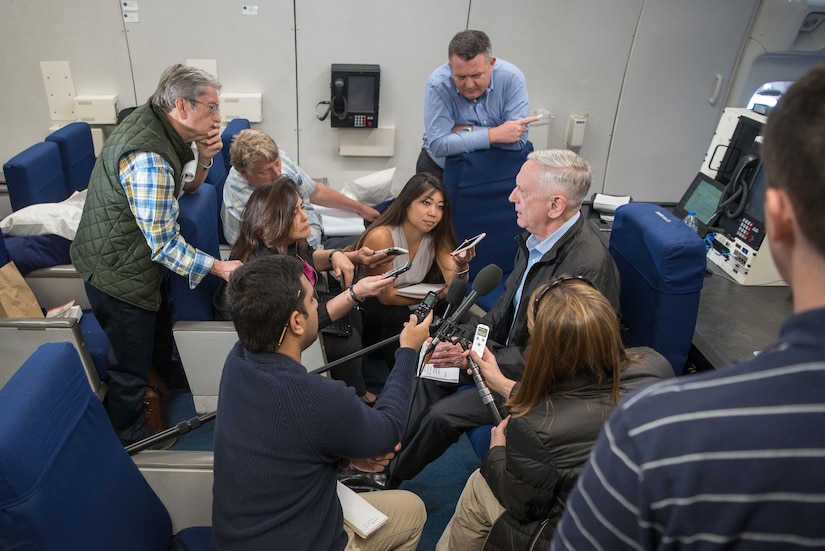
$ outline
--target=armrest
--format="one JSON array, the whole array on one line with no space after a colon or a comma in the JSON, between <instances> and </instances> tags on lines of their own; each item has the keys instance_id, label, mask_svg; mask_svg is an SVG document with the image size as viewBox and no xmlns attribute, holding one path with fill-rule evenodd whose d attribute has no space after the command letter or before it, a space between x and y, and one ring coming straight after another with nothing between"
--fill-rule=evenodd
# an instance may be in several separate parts
<instances>
[{"instance_id":1,"label":"armrest","mask_svg":"<svg viewBox=\"0 0 825 551\"><path fill-rule=\"evenodd\" d=\"M173 532L176 533L187 527L211 525L212 506L212 490L214 474L214 454L210 451L150 451L146 450L131 456L134 462L168 511L172 521Z\"/></svg>"},{"instance_id":2,"label":"armrest","mask_svg":"<svg viewBox=\"0 0 825 551\"><path fill-rule=\"evenodd\" d=\"M1 388L41 344L53 342L70 342L77 350L91 388L100 399L104 398L107 388L106 384L101 381L80 329L79 322L76 318L42 319L32 318L1 318L0 323L0 379Z\"/></svg>"},{"instance_id":3,"label":"armrest","mask_svg":"<svg viewBox=\"0 0 825 551\"><path fill-rule=\"evenodd\" d=\"M221 375L226 358L238 339L233 323L226 321L178 321L173 328L173 335L192 394L195 410L199 415L216 411L218 404L218 393ZM321 339L318 339L302 354L302 364L310 370L326 365L326 359Z\"/></svg>"},{"instance_id":4,"label":"armrest","mask_svg":"<svg viewBox=\"0 0 825 551\"><path fill-rule=\"evenodd\" d=\"M26 282L32 290L41 308L49 309L66 303L73 299L84 311L91 308L85 290L84 281L71 264L66 264L33 270L24 277Z\"/></svg>"}]
</instances>

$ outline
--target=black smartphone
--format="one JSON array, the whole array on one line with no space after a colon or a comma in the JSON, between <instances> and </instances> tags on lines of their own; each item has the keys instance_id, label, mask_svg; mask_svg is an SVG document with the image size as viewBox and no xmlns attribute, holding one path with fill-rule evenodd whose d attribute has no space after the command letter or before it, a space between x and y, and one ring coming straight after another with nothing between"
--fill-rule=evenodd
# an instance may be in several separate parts
<instances>
[{"instance_id":1,"label":"black smartphone","mask_svg":"<svg viewBox=\"0 0 825 551\"><path fill-rule=\"evenodd\" d=\"M411 262L407 262L405 265L387 272L383 275L383 279L399 275L411 269Z\"/></svg>"},{"instance_id":2,"label":"black smartphone","mask_svg":"<svg viewBox=\"0 0 825 551\"><path fill-rule=\"evenodd\" d=\"M395 256L404 254L408 254L408 250L400 247L392 247L388 248L374 251L373 255L374 254L378 254L385 253L390 256Z\"/></svg>"},{"instance_id":3,"label":"black smartphone","mask_svg":"<svg viewBox=\"0 0 825 551\"><path fill-rule=\"evenodd\" d=\"M420 304L419 304L414 313L417 317L418 323L421 323L428 314L434 307L438 301L439 293L438 291L429 291Z\"/></svg>"}]
</instances>

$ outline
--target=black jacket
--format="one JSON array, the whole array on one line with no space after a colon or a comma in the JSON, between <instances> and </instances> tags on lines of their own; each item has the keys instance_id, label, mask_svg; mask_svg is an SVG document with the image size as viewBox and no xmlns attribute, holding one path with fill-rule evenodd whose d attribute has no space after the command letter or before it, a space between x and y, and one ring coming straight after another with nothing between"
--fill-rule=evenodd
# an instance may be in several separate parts
<instances>
[{"instance_id":1,"label":"black jacket","mask_svg":"<svg viewBox=\"0 0 825 551\"><path fill-rule=\"evenodd\" d=\"M583 378L563 384L545 404L536 407L523 417L511 418L508 425L506 446L493 447L483 460L481 472L495 495L506 511L497 521L495 543L489 540L484 549L523 549L542 520L549 519L549 525L542 534L540 549L548 548L555 526L561 518L566 501L587 461L592 447L604 423L612 411L610 397L612 382L607 381L600 385L593 380ZM641 358L627 367L621 376L621 391L623 396L632 391L660 380L675 376L668 360L656 351L647 347L629 349L630 354L639 353Z\"/></svg>"},{"instance_id":2,"label":"black jacket","mask_svg":"<svg viewBox=\"0 0 825 551\"><path fill-rule=\"evenodd\" d=\"M521 300L513 324L513 299L527 264L529 253L525 243L530 234L525 232L516 237L519 247L514 262L514 268L506 281L503 294L483 318L472 320L470 335L478 323L484 323L492 329L487 345L494 353L502 371L509 379L520 380L526 343L528 339L527 316L528 299L536 288L556 277L563 275L579 275L588 278L606 297L618 314L620 285L619 272L609 252L596 231L586 220L583 214L554 246L532 267L527 275Z\"/></svg>"}]
</instances>

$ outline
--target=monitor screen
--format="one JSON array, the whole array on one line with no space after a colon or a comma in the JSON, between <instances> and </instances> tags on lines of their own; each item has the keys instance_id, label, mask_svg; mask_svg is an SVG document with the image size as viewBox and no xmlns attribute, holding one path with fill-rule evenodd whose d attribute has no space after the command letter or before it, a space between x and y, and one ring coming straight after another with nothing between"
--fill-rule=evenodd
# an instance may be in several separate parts
<instances>
[{"instance_id":1,"label":"monitor screen","mask_svg":"<svg viewBox=\"0 0 825 551\"><path fill-rule=\"evenodd\" d=\"M348 98L348 111L352 113L369 114L375 112L375 76L368 76L350 75L348 79L347 100Z\"/></svg>"},{"instance_id":2,"label":"monitor screen","mask_svg":"<svg viewBox=\"0 0 825 551\"><path fill-rule=\"evenodd\" d=\"M695 186L692 186L690 194L685 198L683 206L685 211L694 211L698 220L705 226L716 211L723 189L720 185L708 177L699 179Z\"/></svg>"}]
</instances>

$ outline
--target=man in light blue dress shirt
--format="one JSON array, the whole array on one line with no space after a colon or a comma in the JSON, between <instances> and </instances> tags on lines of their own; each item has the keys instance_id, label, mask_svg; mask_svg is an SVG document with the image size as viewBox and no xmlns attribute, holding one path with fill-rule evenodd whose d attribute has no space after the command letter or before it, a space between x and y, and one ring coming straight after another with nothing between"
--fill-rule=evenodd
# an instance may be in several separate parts
<instances>
[{"instance_id":1,"label":"man in light blue dress shirt","mask_svg":"<svg viewBox=\"0 0 825 551\"><path fill-rule=\"evenodd\" d=\"M482 31L468 30L454 36L448 48L448 63L441 66L430 75L425 90L423 147L416 166L417 172L429 172L441 177L446 156L494 147L519 151L526 144L529 123L537 121L539 117L531 117L524 74L513 64L493 57L490 38Z\"/></svg>"}]
</instances>

